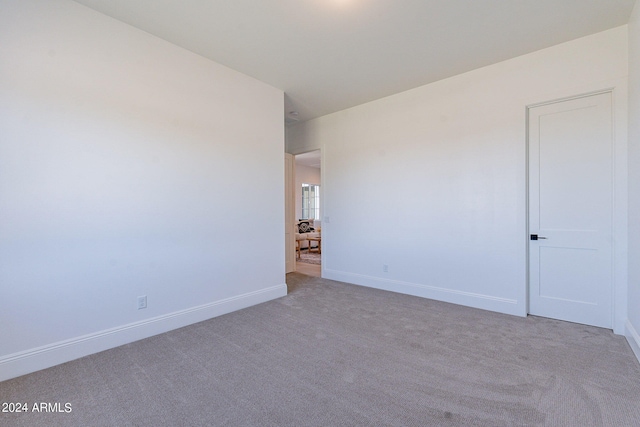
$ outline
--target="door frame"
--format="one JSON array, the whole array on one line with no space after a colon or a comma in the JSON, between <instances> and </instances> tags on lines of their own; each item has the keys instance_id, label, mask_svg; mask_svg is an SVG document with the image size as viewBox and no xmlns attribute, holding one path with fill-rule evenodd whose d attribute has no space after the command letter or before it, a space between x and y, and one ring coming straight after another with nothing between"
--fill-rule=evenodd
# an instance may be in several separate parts
<instances>
[{"instance_id":1,"label":"door frame","mask_svg":"<svg viewBox=\"0 0 640 427\"><path fill-rule=\"evenodd\" d=\"M327 218L324 213L326 203L324 193L325 175L324 171L325 161L324 157L325 153L324 147L310 148L306 147L302 149L288 151L284 152L293 156L294 168L294 173L292 178L293 182L294 194L293 198L295 206L295 196L297 189L296 185L295 164L295 156L316 151L320 152L320 206L322 229L323 227L322 236L323 240L322 245L323 249L320 254L321 260L321 277L324 277L325 261L325 251L326 247L325 242L326 231L325 222L325 218ZM294 225L296 218L294 206Z\"/></svg>"},{"instance_id":2,"label":"door frame","mask_svg":"<svg viewBox=\"0 0 640 427\"><path fill-rule=\"evenodd\" d=\"M531 109L537 107L568 101L610 92L612 101L613 173L613 180L612 233L613 237L612 248L612 321L614 333L624 335L627 318L627 290L628 286L627 273L628 268L627 245L628 232L627 205L628 196L627 191L628 186L627 165L627 94L626 81L620 80L613 85L602 89L581 92L573 95L557 97L544 101L527 104L525 108L525 224L525 229L526 277L525 302L526 314L529 315L530 293L530 248L529 235L530 213L529 198L530 190L529 149L530 145L529 136L530 123L529 118Z\"/></svg>"}]
</instances>

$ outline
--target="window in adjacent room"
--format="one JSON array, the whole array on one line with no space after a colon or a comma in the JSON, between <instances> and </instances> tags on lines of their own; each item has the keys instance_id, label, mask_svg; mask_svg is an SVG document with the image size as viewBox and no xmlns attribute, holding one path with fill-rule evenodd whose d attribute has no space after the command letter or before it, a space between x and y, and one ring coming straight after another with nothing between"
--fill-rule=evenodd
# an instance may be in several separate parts
<instances>
[{"instance_id":1,"label":"window in adjacent room","mask_svg":"<svg viewBox=\"0 0 640 427\"><path fill-rule=\"evenodd\" d=\"M302 219L311 219L320 220L319 212L320 213L319 209L320 203L319 199L320 187L319 185L309 184L302 183Z\"/></svg>"}]
</instances>

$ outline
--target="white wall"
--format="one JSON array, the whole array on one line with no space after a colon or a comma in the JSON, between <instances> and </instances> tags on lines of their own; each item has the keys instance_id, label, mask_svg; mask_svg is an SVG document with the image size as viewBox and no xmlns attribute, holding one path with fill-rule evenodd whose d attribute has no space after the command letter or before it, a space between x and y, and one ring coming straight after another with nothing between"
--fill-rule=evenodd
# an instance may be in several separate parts
<instances>
[{"instance_id":1,"label":"white wall","mask_svg":"<svg viewBox=\"0 0 640 427\"><path fill-rule=\"evenodd\" d=\"M0 267L0 380L5 379L286 294L284 249L283 92L70 1L62 0L1 0L0 9ZM238 238L255 219L258 209L270 226L261 230L260 252L253 251L251 268L246 267L246 239ZM136 302L139 295L148 295L148 309L137 310Z\"/></svg>"},{"instance_id":2,"label":"white wall","mask_svg":"<svg viewBox=\"0 0 640 427\"><path fill-rule=\"evenodd\" d=\"M304 183L308 184L321 185L321 173L320 168L311 167L302 165L296 164L295 171L296 176L295 180L296 202L296 220L302 218L302 184ZM322 208L319 213L322 215ZM322 199L321 204L322 206Z\"/></svg>"},{"instance_id":3,"label":"white wall","mask_svg":"<svg viewBox=\"0 0 640 427\"><path fill-rule=\"evenodd\" d=\"M616 157L618 193L616 249L619 255L616 264L616 303L626 302L626 129L627 28L618 28L546 49L297 125L287 130L287 150L294 154L319 148L323 150L323 277L391 290L518 315L526 315L527 240L526 215L526 105L614 87L617 126ZM616 311L615 329L622 332L626 313L626 303Z\"/></svg>"},{"instance_id":4,"label":"white wall","mask_svg":"<svg viewBox=\"0 0 640 427\"><path fill-rule=\"evenodd\" d=\"M640 360L640 261L640 209L640 2L637 1L628 26L629 38L629 219L629 299L628 303L629 319L626 334L637 356Z\"/></svg>"}]
</instances>

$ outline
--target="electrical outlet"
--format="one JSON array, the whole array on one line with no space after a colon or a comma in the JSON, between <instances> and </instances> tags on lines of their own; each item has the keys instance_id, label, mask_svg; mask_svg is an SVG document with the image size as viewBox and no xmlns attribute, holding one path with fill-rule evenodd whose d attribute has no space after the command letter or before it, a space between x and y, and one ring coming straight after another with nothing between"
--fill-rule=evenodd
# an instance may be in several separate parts
<instances>
[{"instance_id":1,"label":"electrical outlet","mask_svg":"<svg viewBox=\"0 0 640 427\"><path fill-rule=\"evenodd\" d=\"M138 310L147 308L147 296L145 295L143 296L139 296L137 300L137 306Z\"/></svg>"},{"instance_id":2,"label":"electrical outlet","mask_svg":"<svg viewBox=\"0 0 640 427\"><path fill-rule=\"evenodd\" d=\"M388 265L384 264L383 264L382 268L384 273L388 272Z\"/></svg>"}]
</instances>

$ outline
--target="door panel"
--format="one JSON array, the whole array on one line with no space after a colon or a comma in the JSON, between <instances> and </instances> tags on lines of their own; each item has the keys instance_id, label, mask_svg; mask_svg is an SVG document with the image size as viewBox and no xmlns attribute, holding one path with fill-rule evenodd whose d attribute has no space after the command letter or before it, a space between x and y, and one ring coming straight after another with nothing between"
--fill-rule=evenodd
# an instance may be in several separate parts
<instances>
[{"instance_id":1,"label":"door panel","mask_svg":"<svg viewBox=\"0 0 640 427\"><path fill-rule=\"evenodd\" d=\"M286 274L295 271L295 234L293 229L295 221L295 166L294 156L285 152L285 220L285 244Z\"/></svg>"},{"instance_id":2,"label":"door panel","mask_svg":"<svg viewBox=\"0 0 640 427\"><path fill-rule=\"evenodd\" d=\"M613 166L612 104L610 92L534 107L529 110L529 232L541 237L537 240L530 240L529 313L537 315L610 328L612 324L612 251Z\"/></svg>"},{"instance_id":3,"label":"door panel","mask_svg":"<svg viewBox=\"0 0 640 427\"><path fill-rule=\"evenodd\" d=\"M540 295L546 298L590 304L597 304L597 292L583 285L597 274L597 251L592 249L557 247L544 247L539 248L540 254L540 264L546 267L540 271Z\"/></svg>"}]
</instances>

